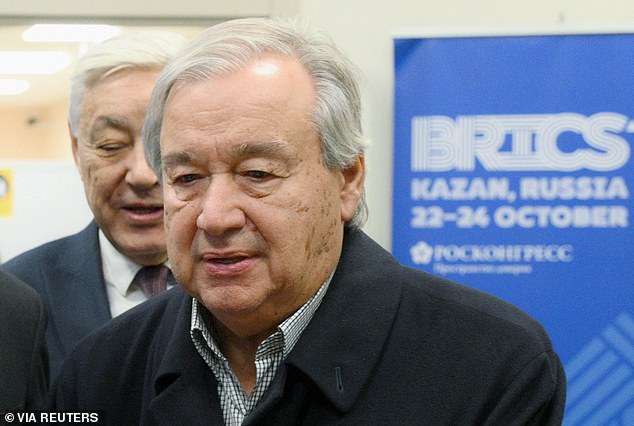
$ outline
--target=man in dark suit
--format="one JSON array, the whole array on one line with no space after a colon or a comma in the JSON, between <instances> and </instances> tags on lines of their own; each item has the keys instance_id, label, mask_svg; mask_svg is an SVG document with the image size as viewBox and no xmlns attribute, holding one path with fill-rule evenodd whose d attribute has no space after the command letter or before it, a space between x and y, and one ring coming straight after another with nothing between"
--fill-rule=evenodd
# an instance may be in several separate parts
<instances>
[{"instance_id":1,"label":"man in dark suit","mask_svg":"<svg viewBox=\"0 0 634 426\"><path fill-rule=\"evenodd\" d=\"M167 248L172 269L180 286L123 315L85 340L67 360L48 407L56 411L102 411L106 424L381 425L560 425L565 397L565 373L544 329L525 313L499 299L401 265L360 230L365 214L363 195L365 141L361 129L359 93L349 62L331 42L289 24L265 19L243 19L217 25L202 33L165 68L154 90L143 131L149 162L163 181Z\"/></svg>"},{"instance_id":2,"label":"man in dark suit","mask_svg":"<svg viewBox=\"0 0 634 426\"><path fill-rule=\"evenodd\" d=\"M48 386L48 359L45 340L46 312L41 300L37 293L31 288L13 276L0 270L0 415L3 421L5 413L12 413L37 410L41 408L45 399Z\"/></svg>"},{"instance_id":3,"label":"man in dark suit","mask_svg":"<svg viewBox=\"0 0 634 426\"><path fill-rule=\"evenodd\" d=\"M65 357L79 340L115 316L147 299L151 294L133 280L143 266L160 265L166 261L163 222L162 194L156 176L146 163L141 135L141 130L149 97L160 70L182 44L182 37L173 34L149 32L124 34L93 46L78 61L72 81L69 116L69 126L73 155L83 182L88 203L96 220L78 234L48 243L20 255L1 266L38 290L48 310L49 323L47 334L51 365L51 379L55 378Z\"/></svg>"}]
</instances>

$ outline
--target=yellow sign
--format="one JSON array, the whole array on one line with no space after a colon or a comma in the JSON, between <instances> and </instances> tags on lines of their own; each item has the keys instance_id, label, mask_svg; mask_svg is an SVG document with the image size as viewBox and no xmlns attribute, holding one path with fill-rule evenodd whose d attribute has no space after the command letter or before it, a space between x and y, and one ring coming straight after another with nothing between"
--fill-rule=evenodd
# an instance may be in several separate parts
<instances>
[{"instance_id":1,"label":"yellow sign","mask_svg":"<svg viewBox=\"0 0 634 426\"><path fill-rule=\"evenodd\" d=\"M12 171L8 169L0 169L0 217L10 217L13 213L13 197L12 190L13 192L12 181Z\"/></svg>"}]
</instances>

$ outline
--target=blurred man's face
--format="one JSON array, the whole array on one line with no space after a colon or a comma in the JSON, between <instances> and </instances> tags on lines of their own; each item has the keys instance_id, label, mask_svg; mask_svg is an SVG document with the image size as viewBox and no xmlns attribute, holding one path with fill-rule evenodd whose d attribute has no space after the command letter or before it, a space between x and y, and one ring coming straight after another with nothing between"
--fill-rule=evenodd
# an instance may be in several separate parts
<instances>
[{"instance_id":1,"label":"blurred man's face","mask_svg":"<svg viewBox=\"0 0 634 426\"><path fill-rule=\"evenodd\" d=\"M234 332L253 335L281 322L310 298L333 270L340 256L344 223L352 217L360 198L363 175L363 158L348 170L331 170L323 163L320 138L312 121L315 99L311 77L297 61L271 56L259 59L242 70L227 76L175 86L167 102L161 134L168 253L172 268L180 284L212 312L215 318Z\"/></svg>"},{"instance_id":2,"label":"blurred man's face","mask_svg":"<svg viewBox=\"0 0 634 426\"><path fill-rule=\"evenodd\" d=\"M80 118L78 138L72 137L74 158L84 185L88 202L99 226L115 247L123 254L140 264L156 264L166 260L166 254L163 225L162 193L155 175L146 162L144 155L141 131L151 92L158 76L158 71L144 70L122 70L108 77L86 92Z\"/></svg>"}]
</instances>

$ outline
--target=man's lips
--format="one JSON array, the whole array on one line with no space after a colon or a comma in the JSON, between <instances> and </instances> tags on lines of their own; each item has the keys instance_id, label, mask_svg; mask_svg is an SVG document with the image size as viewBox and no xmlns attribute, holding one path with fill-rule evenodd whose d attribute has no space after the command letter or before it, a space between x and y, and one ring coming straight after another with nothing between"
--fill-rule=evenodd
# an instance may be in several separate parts
<instances>
[{"instance_id":1,"label":"man's lips","mask_svg":"<svg viewBox=\"0 0 634 426\"><path fill-rule=\"evenodd\" d=\"M207 259L207 261L222 264L232 264L237 263L247 258L243 256L237 256L239 257L218 258L213 258Z\"/></svg>"},{"instance_id":2,"label":"man's lips","mask_svg":"<svg viewBox=\"0 0 634 426\"><path fill-rule=\"evenodd\" d=\"M131 222L138 224L153 224L161 222L163 217L163 205L147 204L135 204L133 205L126 205L121 207L121 211L123 211Z\"/></svg>"},{"instance_id":3,"label":"man's lips","mask_svg":"<svg viewBox=\"0 0 634 426\"><path fill-rule=\"evenodd\" d=\"M235 254L229 253L223 254L216 253L212 254L207 254L202 256L202 264L205 271L212 276L228 276L237 275L246 272L252 268L257 258L254 256L247 254Z\"/></svg>"},{"instance_id":4,"label":"man's lips","mask_svg":"<svg viewBox=\"0 0 634 426\"><path fill-rule=\"evenodd\" d=\"M151 214L156 212L157 211L162 211L164 207L160 206L131 206L127 207L123 207L124 210L126 210L134 212L140 214Z\"/></svg>"}]
</instances>

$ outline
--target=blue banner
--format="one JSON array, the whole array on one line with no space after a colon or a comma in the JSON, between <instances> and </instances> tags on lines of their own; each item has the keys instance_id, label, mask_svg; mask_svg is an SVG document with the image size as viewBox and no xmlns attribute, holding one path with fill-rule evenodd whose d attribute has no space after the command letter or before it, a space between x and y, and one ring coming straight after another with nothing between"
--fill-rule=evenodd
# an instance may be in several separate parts
<instances>
[{"instance_id":1,"label":"blue banner","mask_svg":"<svg viewBox=\"0 0 634 426\"><path fill-rule=\"evenodd\" d=\"M567 370L568 395L565 425L634 425L634 230L631 223L634 166L631 155L634 138L634 34L585 34L567 35L395 38L395 82L393 252L402 263L490 292L526 310L545 326Z\"/></svg>"}]
</instances>

